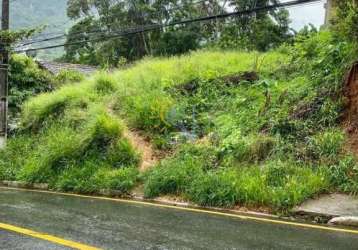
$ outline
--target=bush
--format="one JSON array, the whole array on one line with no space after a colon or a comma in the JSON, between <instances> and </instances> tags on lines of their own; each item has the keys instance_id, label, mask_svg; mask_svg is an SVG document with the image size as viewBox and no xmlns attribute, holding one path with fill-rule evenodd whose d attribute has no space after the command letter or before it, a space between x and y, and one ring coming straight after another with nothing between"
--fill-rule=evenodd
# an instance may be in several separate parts
<instances>
[{"instance_id":1,"label":"bush","mask_svg":"<svg viewBox=\"0 0 358 250\"><path fill-rule=\"evenodd\" d=\"M9 67L9 96L8 98L10 114L14 115L20 110L22 103L30 97L43 92L47 92L54 89L54 79L48 72L41 69L38 66L32 59L26 56L22 55L13 54L10 58Z\"/></svg>"}]
</instances>

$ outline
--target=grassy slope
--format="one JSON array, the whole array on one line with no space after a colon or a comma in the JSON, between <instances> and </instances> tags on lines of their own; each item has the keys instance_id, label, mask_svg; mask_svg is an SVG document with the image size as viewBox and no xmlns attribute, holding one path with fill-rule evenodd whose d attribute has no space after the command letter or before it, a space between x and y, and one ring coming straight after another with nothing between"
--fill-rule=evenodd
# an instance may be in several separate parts
<instances>
[{"instance_id":1,"label":"grassy slope","mask_svg":"<svg viewBox=\"0 0 358 250\"><path fill-rule=\"evenodd\" d=\"M356 183L355 161L343 150L344 136L337 122L342 105L337 94L339 73L318 78L325 81L317 81L312 75L315 70L311 58L304 57L308 65L302 69L302 61L295 61L295 54L288 48L264 54L237 52L198 52L182 57L147 59L130 68L110 75L103 73L78 84L66 86L55 92L41 95L24 104L22 119L23 128L9 143L9 147L0 157L0 179L21 180L33 182L49 182L53 188L66 191L95 192L106 187L127 192L139 182L144 182L145 195L150 198L163 194L174 194L183 196L201 205L232 206L237 204L258 207L268 207L274 210L285 210L316 194L332 189L355 191ZM145 174L138 174L138 155L122 133L126 126L142 130L151 137L155 146L173 153ZM261 80L235 82L234 78L222 77L255 70ZM316 38L328 43L331 39L324 34L305 43L317 44ZM322 47L318 45L313 56L320 57Z\"/></svg>"}]
</instances>

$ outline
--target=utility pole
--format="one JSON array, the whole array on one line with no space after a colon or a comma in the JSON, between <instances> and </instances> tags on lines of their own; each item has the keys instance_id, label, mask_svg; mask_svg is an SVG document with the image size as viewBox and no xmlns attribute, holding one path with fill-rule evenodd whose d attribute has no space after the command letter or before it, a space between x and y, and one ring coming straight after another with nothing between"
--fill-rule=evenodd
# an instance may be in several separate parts
<instances>
[{"instance_id":1,"label":"utility pole","mask_svg":"<svg viewBox=\"0 0 358 250\"><path fill-rule=\"evenodd\" d=\"M7 50L8 44L7 38L0 38L0 51L1 55L0 62L0 148L4 148L6 144L7 130L7 112L8 104L7 100L8 90L8 71L9 55ZM5 31L9 30L9 0L2 0L2 11L1 30Z\"/></svg>"}]
</instances>

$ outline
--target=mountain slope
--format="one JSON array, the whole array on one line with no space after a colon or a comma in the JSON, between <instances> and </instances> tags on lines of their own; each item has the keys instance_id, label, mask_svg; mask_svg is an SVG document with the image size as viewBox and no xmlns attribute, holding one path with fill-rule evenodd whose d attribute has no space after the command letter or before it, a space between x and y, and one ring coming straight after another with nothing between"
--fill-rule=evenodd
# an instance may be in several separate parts
<instances>
[{"instance_id":1,"label":"mountain slope","mask_svg":"<svg viewBox=\"0 0 358 250\"><path fill-rule=\"evenodd\" d=\"M67 17L66 12L67 0L17 0L15 1L10 1L10 24L12 29L17 29L33 27L44 25L49 25L45 32L61 32L70 25L66 24L69 20Z\"/></svg>"}]
</instances>

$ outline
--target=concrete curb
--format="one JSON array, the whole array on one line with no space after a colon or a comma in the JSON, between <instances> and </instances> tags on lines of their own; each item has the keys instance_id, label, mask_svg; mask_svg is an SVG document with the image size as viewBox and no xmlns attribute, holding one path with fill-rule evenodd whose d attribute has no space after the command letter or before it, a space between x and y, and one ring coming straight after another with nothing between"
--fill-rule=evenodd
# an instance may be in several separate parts
<instances>
[{"instance_id":1,"label":"concrete curb","mask_svg":"<svg viewBox=\"0 0 358 250\"><path fill-rule=\"evenodd\" d=\"M328 223L330 225L348 226L353 227L358 227L358 217L356 216L339 216L341 217L336 217L331 219Z\"/></svg>"},{"instance_id":2,"label":"concrete curb","mask_svg":"<svg viewBox=\"0 0 358 250\"><path fill-rule=\"evenodd\" d=\"M33 184L24 182L16 181L0 181L0 185L3 186L15 188L35 189L38 190L49 190L49 185L45 183L35 183Z\"/></svg>"}]
</instances>

